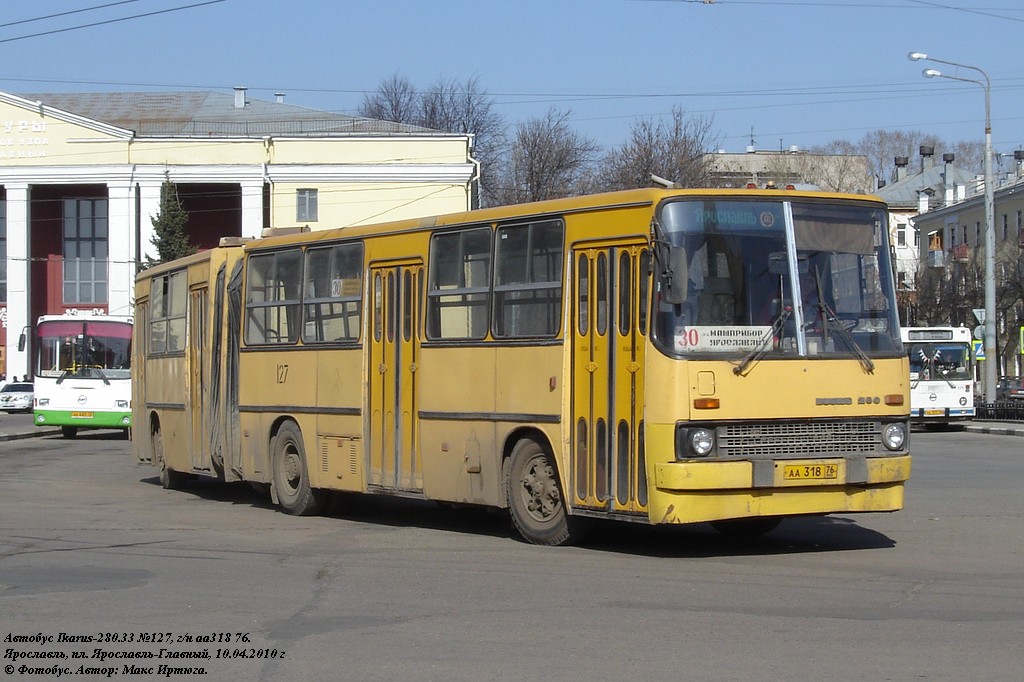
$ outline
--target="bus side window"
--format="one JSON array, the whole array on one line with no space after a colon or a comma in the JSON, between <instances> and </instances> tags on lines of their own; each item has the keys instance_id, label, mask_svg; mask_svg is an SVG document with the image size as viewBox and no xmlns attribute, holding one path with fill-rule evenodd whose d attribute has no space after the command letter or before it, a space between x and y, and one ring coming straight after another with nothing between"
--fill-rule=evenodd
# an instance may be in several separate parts
<instances>
[{"instance_id":1,"label":"bus side window","mask_svg":"<svg viewBox=\"0 0 1024 682\"><path fill-rule=\"evenodd\" d=\"M488 226L432 235L430 249L430 269L427 308L427 337L433 339L482 339L487 335L488 327L487 315L491 272L491 230Z\"/></svg>"},{"instance_id":2,"label":"bus side window","mask_svg":"<svg viewBox=\"0 0 1024 682\"><path fill-rule=\"evenodd\" d=\"M300 307L301 255L299 248L284 251L250 256L246 298L246 344L278 344L293 343L298 339L301 313Z\"/></svg>"},{"instance_id":3,"label":"bus side window","mask_svg":"<svg viewBox=\"0 0 1024 682\"><path fill-rule=\"evenodd\" d=\"M495 275L492 331L496 338L525 337L548 337L558 333L561 317L563 233L562 221L546 221L539 223L503 226L498 229L496 241Z\"/></svg>"}]
</instances>

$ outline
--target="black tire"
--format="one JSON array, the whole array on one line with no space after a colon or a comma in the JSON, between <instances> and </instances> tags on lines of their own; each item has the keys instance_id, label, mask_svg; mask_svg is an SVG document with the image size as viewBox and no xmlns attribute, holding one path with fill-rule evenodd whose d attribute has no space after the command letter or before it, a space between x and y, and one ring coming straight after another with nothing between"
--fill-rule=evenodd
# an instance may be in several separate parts
<instances>
[{"instance_id":1,"label":"black tire","mask_svg":"<svg viewBox=\"0 0 1024 682\"><path fill-rule=\"evenodd\" d=\"M506 482L507 502L513 523L520 535L527 541L537 545L556 546L568 544L579 539L578 525L569 517L563 499L561 486L552 456L544 446L532 439L523 439L516 444L511 454Z\"/></svg>"},{"instance_id":2,"label":"black tire","mask_svg":"<svg viewBox=\"0 0 1024 682\"><path fill-rule=\"evenodd\" d=\"M775 529L782 521L784 517L753 517L749 518L723 520L711 522L712 527L722 534L732 538L743 539L751 539L765 534Z\"/></svg>"},{"instance_id":3,"label":"black tire","mask_svg":"<svg viewBox=\"0 0 1024 682\"><path fill-rule=\"evenodd\" d=\"M291 515L311 515L319 513L326 495L320 491L314 490L310 485L301 433L295 422L286 422L281 427L273 441L272 462L274 492L282 509Z\"/></svg>"},{"instance_id":4,"label":"black tire","mask_svg":"<svg viewBox=\"0 0 1024 682\"><path fill-rule=\"evenodd\" d=\"M163 488L173 490L181 488L189 477L188 474L184 474L173 470L167 467L161 433L158 425L153 430L151 436L151 440L154 463L158 466L159 472L159 479Z\"/></svg>"},{"instance_id":5,"label":"black tire","mask_svg":"<svg viewBox=\"0 0 1024 682\"><path fill-rule=\"evenodd\" d=\"M61 427L62 437L66 439L72 439L76 437L78 431L78 427L69 425L65 425Z\"/></svg>"}]
</instances>

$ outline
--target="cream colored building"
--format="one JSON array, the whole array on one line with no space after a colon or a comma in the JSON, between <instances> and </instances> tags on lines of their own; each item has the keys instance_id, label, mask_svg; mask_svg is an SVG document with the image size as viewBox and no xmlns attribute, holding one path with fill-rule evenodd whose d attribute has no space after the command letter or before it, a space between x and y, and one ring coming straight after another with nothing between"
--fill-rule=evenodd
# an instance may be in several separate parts
<instances>
[{"instance_id":1,"label":"cream colored building","mask_svg":"<svg viewBox=\"0 0 1024 682\"><path fill-rule=\"evenodd\" d=\"M224 236L258 236L265 227L309 226L312 230L461 211L470 208L479 171L471 154L473 137L314 110L274 101L249 100L243 87L233 92L47 94L15 95L0 92L0 250L0 371L9 376L31 373L26 352L18 352L18 338L39 315L79 310L131 314L134 276L141 263L154 254L152 218L158 214L161 184L170 179L190 217L188 230L191 241L200 248L211 248Z\"/></svg>"}]
</instances>

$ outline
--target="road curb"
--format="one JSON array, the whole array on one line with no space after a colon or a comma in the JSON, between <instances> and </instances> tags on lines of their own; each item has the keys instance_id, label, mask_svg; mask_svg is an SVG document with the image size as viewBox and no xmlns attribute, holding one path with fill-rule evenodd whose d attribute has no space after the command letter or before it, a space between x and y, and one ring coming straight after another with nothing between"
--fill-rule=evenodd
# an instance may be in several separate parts
<instances>
[{"instance_id":1,"label":"road curb","mask_svg":"<svg viewBox=\"0 0 1024 682\"><path fill-rule=\"evenodd\" d=\"M58 435L62 432L57 429L50 429L40 428L32 431L25 431L9 433L0 433L0 442L25 439L53 435Z\"/></svg>"},{"instance_id":2,"label":"road curb","mask_svg":"<svg viewBox=\"0 0 1024 682\"><path fill-rule=\"evenodd\" d=\"M1000 435L1017 436L1024 437L1024 425L1017 427L1001 425L986 425L973 424L964 426L964 430L968 432Z\"/></svg>"}]
</instances>

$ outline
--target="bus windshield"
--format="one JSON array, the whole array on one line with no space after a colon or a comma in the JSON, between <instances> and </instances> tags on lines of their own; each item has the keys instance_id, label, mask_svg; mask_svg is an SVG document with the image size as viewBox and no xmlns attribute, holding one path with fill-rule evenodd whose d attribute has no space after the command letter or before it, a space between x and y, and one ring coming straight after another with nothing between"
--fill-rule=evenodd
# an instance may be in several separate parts
<instances>
[{"instance_id":1,"label":"bus windshield","mask_svg":"<svg viewBox=\"0 0 1024 682\"><path fill-rule=\"evenodd\" d=\"M973 371L971 367L970 344L953 342L939 343L921 343L909 342L906 347L909 359L911 381L924 381L945 379L949 381L958 381L973 380Z\"/></svg>"},{"instance_id":2,"label":"bus windshield","mask_svg":"<svg viewBox=\"0 0 1024 682\"><path fill-rule=\"evenodd\" d=\"M886 213L877 206L842 205L765 199L739 200L706 199L668 201L659 208L655 235L658 260L654 338L661 351L677 356L743 357L753 352L770 357L859 357L869 372L873 366L868 356L889 355L902 351L888 251Z\"/></svg>"},{"instance_id":3,"label":"bus windshield","mask_svg":"<svg viewBox=\"0 0 1024 682\"><path fill-rule=\"evenodd\" d=\"M61 379L70 378L91 378L104 380L131 379L131 343L132 325L119 322L83 320L79 321L64 320L40 322L37 330L39 341L37 376Z\"/></svg>"}]
</instances>

